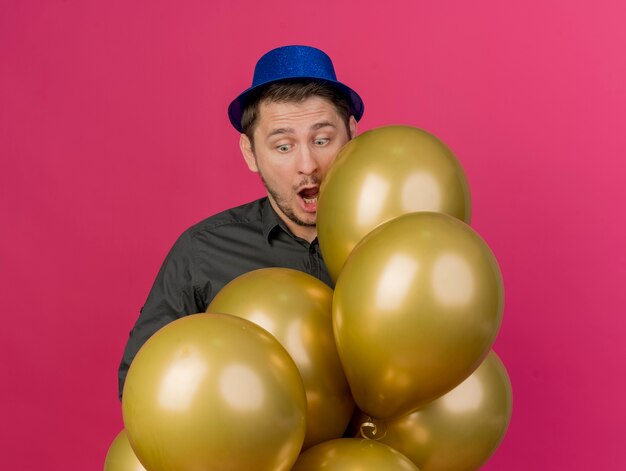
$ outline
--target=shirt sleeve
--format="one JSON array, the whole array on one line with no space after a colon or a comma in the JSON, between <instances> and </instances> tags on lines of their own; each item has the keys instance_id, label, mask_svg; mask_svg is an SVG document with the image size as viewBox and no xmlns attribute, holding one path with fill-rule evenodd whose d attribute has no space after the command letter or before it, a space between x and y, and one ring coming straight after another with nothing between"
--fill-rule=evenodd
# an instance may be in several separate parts
<instances>
[{"instance_id":1,"label":"shirt sleeve","mask_svg":"<svg viewBox=\"0 0 626 471\"><path fill-rule=\"evenodd\" d=\"M126 376L133 359L143 344L159 329L169 323L183 316L200 312L204 310L198 303L194 290L193 249L191 236L187 230L176 242L165 260L136 322L130 333L119 368L118 375L119 396L121 401Z\"/></svg>"}]
</instances>

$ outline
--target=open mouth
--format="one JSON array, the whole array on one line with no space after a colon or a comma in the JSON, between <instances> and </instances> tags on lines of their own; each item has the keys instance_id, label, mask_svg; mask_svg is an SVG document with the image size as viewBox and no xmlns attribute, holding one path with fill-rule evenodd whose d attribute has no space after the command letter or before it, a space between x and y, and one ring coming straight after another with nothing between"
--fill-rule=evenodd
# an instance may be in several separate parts
<instances>
[{"instance_id":1,"label":"open mouth","mask_svg":"<svg viewBox=\"0 0 626 471\"><path fill-rule=\"evenodd\" d=\"M310 211L314 211L316 210L319 191L319 187L315 186L316 187L305 188L299 191L298 195L304 203L304 209Z\"/></svg>"}]
</instances>

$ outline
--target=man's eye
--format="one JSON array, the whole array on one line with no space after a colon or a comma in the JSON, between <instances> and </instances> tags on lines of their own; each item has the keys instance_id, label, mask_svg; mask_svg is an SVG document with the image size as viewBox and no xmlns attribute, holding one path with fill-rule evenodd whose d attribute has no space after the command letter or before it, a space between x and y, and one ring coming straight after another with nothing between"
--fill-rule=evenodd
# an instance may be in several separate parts
<instances>
[{"instance_id":1,"label":"man's eye","mask_svg":"<svg viewBox=\"0 0 626 471\"><path fill-rule=\"evenodd\" d=\"M277 146L277 150L280 152L288 152L290 150L290 146L286 144L282 145Z\"/></svg>"},{"instance_id":2,"label":"man's eye","mask_svg":"<svg viewBox=\"0 0 626 471\"><path fill-rule=\"evenodd\" d=\"M331 140L328 138L319 138L314 140L315 145L319 146L323 146L327 144Z\"/></svg>"}]
</instances>

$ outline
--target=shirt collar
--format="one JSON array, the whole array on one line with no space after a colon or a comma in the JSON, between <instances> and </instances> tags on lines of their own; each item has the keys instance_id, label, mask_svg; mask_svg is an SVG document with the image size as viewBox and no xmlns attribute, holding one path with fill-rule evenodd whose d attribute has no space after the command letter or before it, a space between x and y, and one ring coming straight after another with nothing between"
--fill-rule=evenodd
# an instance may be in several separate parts
<instances>
[{"instance_id":1,"label":"shirt collar","mask_svg":"<svg viewBox=\"0 0 626 471\"><path fill-rule=\"evenodd\" d=\"M275 211L267 197L266 197L262 207L262 219L263 235L267 243L271 245L272 236L276 236L277 231L283 231L293 239L304 243L310 245L309 243L293 234L284 222ZM311 243L313 244L317 244L317 238Z\"/></svg>"},{"instance_id":2,"label":"shirt collar","mask_svg":"<svg viewBox=\"0 0 626 471\"><path fill-rule=\"evenodd\" d=\"M271 234L272 235L276 229L282 229L289 234L290 233L278 216L271 205L269 198L266 197L262 206L262 219L263 235L266 241L270 243Z\"/></svg>"}]
</instances>

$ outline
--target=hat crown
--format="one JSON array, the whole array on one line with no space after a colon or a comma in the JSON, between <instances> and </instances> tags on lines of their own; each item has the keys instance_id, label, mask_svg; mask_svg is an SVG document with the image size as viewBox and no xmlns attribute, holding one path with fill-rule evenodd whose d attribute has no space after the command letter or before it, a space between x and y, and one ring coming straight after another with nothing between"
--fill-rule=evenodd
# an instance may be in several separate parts
<instances>
[{"instance_id":1,"label":"hat crown","mask_svg":"<svg viewBox=\"0 0 626 471\"><path fill-rule=\"evenodd\" d=\"M336 81L336 75L333 64L329 56L322 51L316 48L308 46L291 45L277 48L270 51L261 57L256 64L252 84L252 88L256 86L277 80L284 80L290 78L300 78L305 77Z\"/></svg>"},{"instance_id":2,"label":"hat crown","mask_svg":"<svg viewBox=\"0 0 626 471\"><path fill-rule=\"evenodd\" d=\"M254 99L256 93L264 86L283 81L295 80L324 83L335 88L347 98L352 116L358 121L363 114L364 108L363 101L355 91L337 80L333 64L329 56L319 49L310 46L290 45L274 49L263 55L256 64L253 76L252 86L243 92L231 102L228 108L228 114L231 124L240 132L244 132L241 123L243 111L249 102Z\"/></svg>"}]
</instances>

